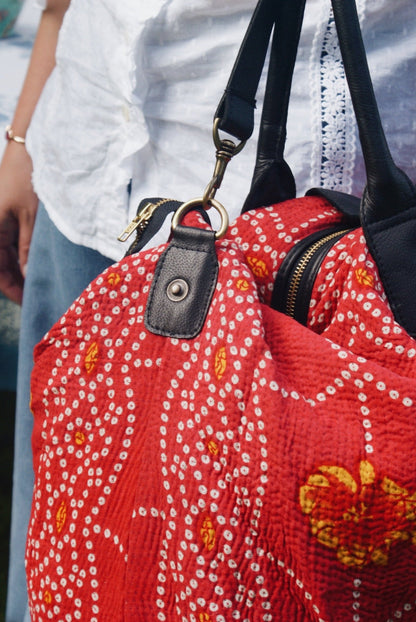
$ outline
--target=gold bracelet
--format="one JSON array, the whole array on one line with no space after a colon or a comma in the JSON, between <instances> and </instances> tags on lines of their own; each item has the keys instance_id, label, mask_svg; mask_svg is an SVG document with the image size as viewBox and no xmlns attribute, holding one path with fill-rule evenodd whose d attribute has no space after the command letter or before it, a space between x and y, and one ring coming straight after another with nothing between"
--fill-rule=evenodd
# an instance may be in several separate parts
<instances>
[{"instance_id":1,"label":"gold bracelet","mask_svg":"<svg viewBox=\"0 0 416 622\"><path fill-rule=\"evenodd\" d=\"M25 144L25 138L18 136L15 135L11 125L8 125L5 130L5 137L7 141L13 141L20 144Z\"/></svg>"}]
</instances>

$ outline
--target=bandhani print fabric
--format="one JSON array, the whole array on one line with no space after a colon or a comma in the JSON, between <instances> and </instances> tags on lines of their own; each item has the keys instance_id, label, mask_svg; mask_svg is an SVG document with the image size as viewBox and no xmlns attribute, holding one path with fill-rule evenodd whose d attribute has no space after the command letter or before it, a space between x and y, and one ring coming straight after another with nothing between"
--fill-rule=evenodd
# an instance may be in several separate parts
<instances>
[{"instance_id":1,"label":"bandhani print fabric","mask_svg":"<svg viewBox=\"0 0 416 622\"><path fill-rule=\"evenodd\" d=\"M270 308L271 291L279 265L296 240L341 220L339 214L322 199L310 197L243 214L230 228L226 237L217 243L220 277L202 332L190 340L156 336L146 331L143 318L154 270L163 246L128 257L98 276L38 345L32 383L33 437L35 486L26 560L32 621L145 622L261 622L410 622L416 620L416 524L415 343L394 320L360 228L342 237L325 259L313 291L307 328ZM197 217L190 213L185 224L195 224Z\"/></svg>"}]
</instances>

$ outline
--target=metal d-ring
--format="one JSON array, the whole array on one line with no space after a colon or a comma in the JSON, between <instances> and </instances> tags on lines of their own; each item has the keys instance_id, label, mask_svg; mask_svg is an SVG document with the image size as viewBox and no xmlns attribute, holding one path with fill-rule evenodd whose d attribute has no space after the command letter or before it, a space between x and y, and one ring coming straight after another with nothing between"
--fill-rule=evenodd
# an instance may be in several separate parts
<instances>
[{"instance_id":1,"label":"metal d-ring","mask_svg":"<svg viewBox=\"0 0 416 622\"><path fill-rule=\"evenodd\" d=\"M173 232L179 224L186 213L198 207L204 207L204 197L194 199L182 204L176 211L172 219L171 228ZM214 207L221 217L221 224L219 229L215 233L215 238L218 240L225 236L228 228L229 222L228 214L223 205L213 198L209 198L207 204L210 206Z\"/></svg>"}]
</instances>

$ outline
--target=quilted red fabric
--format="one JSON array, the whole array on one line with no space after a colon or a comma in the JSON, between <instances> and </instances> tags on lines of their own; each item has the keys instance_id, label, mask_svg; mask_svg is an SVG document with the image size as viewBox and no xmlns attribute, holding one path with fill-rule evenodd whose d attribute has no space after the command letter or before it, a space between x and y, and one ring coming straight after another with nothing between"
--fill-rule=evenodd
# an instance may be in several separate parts
<instances>
[{"instance_id":1,"label":"quilted red fabric","mask_svg":"<svg viewBox=\"0 0 416 622\"><path fill-rule=\"evenodd\" d=\"M31 614L34 621L130 622L135 621L204 622L246 621L313 622L416 621L416 475L415 464L416 344L392 318L376 269L359 229L341 239L326 258L313 292L308 329L268 307L275 274L284 256L297 239L340 219L339 215L322 199L306 198L242 215L217 245L220 270L215 294L201 335L188 341L151 335L144 327L143 317L153 272L162 248L129 257L108 269L91 284L37 347L32 393L35 488L27 548L27 568Z\"/></svg>"}]
</instances>

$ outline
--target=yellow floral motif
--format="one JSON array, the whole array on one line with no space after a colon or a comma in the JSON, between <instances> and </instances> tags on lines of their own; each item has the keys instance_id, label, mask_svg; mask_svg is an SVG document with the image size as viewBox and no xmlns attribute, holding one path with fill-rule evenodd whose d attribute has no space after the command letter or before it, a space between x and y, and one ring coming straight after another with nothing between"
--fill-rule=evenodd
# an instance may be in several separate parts
<instances>
[{"instance_id":1,"label":"yellow floral motif","mask_svg":"<svg viewBox=\"0 0 416 622\"><path fill-rule=\"evenodd\" d=\"M397 542L405 542L416 545L416 493L411 494L388 477L377 477L373 466L369 461L361 461L359 469L359 483L346 469L336 466L321 466L308 479L305 485L300 487L300 505L303 513L309 516L311 532L322 545L335 550L338 560L347 566L364 566L370 563L377 565L387 565L391 547Z\"/></svg>"},{"instance_id":2,"label":"yellow floral motif","mask_svg":"<svg viewBox=\"0 0 416 622\"><path fill-rule=\"evenodd\" d=\"M61 533L62 530L66 521L67 515L67 509L66 502L63 500L60 505L56 514L56 527L58 534Z\"/></svg>"},{"instance_id":3,"label":"yellow floral motif","mask_svg":"<svg viewBox=\"0 0 416 622\"><path fill-rule=\"evenodd\" d=\"M85 434L81 431L76 431L75 434L75 443L80 446L81 445L85 442Z\"/></svg>"},{"instance_id":4,"label":"yellow floral motif","mask_svg":"<svg viewBox=\"0 0 416 622\"><path fill-rule=\"evenodd\" d=\"M249 264L254 275L259 278L263 278L268 276L269 272L265 262L259 258L251 256L247 258L248 265Z\"/></svg>"},{"instance_id":5,"label":"yellow floral motif","mask_svg":"<svg viewBox=\"0 0 416 622\"><path fill-rule=\"evenodd\" d=\"M203 542L207 550L211 551L215 545L216 535L214 524L210 516L204 516L201 521L200 530L200 535Z\"/></svg>"},{"instance_id":6,"label":"yellow floral motif","mask_svg":"<svg viewBox=\"0 0 416 622\"><path fill-rule=\"evenodd\" d=\"M356 279L360 285L362 285L370 287L374 287L374 276L367 271L367 270L363 268L359 268L355 271L355 275Z\"/></svg>"},{"instance_id":7,"label":"yellow floral motif","mask_svg":"<svg viewBox=\"0 0 416 622\"><path fill-rule=\"evenodd\" d=\"M118 284L121 280L121 276L117 273L116 272L112 272L107 276L107 280L110 285L114 287L118 285Z\"/></svg>"},{"instance_id":8,"label":"yellow floral motif","mask_svg":"<svg viewBox=\"0 0 416 622\"><path fill-rule=\"evenodd\" d=\"M217 456L219 453L219 448L217 442L212 439L211 439L207 441L207 446L208 450L212 455Z\"/></svg>"},{"instance_id":9,"label":"yellow floral motif","mask_svg":"<svg viewBox=\"0 0 416 622\"><path fill-rule=\"evenodd\" d=\"M43 599L46 604L49 605L52 603L52 594L47 590L46 590L43 595Z\"/></svg>"},{"instance_id":10,"label":"yellow floral motif","mask_svg":"<svg viewBox=\"0 0 416 622\"><path fill-rule=\"evenodd\" d=\"M198 622L212 622L211 618L208 613L202 612L204 613L200 613L198 617Z\"/></svg>"},{"instance_id":11,"label":"yellow floral motif","mask_svg":"<svg viewBox=\"0 0 416 622\"><path fill-rule=\"evenodd\" d=\"M218 349L216 353L214 366L215 374L218 380L221 380L225 372L227 364L226 348L223 346Z\"/></svg>"},{"instance_id":12,"label":"yellow floral motif","mask_svg":"<svg viewBox=\"0 0 416 622\"><path fill-rule=\"evenodd\" d=\"M92 372L96 365L98 360L98 346L96 342L92 342L87 351L84 362L86 370L88 374Z\"/></svg>"},{"instance_id":13,"label":"yellow floral motif","mask_svg":"<svg viewBox=\"0 0 416 622\"><path fill-rule=\"evenodd\" d=\"M236 282L236 286L239 290L244 292L248 290L249 288L249 283L247 280L243 279L238 279Z\"/></svg>"}]
</instances>

